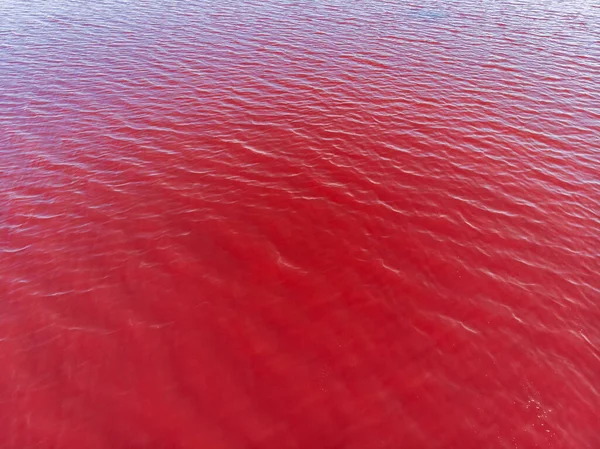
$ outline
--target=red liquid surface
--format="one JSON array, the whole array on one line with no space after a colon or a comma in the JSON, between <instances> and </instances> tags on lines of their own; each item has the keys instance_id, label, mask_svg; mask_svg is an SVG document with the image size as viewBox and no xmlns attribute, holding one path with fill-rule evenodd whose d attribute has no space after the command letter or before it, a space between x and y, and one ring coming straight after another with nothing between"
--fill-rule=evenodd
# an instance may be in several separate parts
<instances>
[{"instance_id":1,"label":"red liquid surface","mask_svg":"<svg viewBox=\"0 0 600 449\"><path fill-rule=\"evenodd\" d=\"M383 1L174 1L6 1L0 19L0 245L0 448L224 448L464 449L473 448L600 448L600 10L594 1L429 1L416 3Z\"/></svg>"}]
</instances>

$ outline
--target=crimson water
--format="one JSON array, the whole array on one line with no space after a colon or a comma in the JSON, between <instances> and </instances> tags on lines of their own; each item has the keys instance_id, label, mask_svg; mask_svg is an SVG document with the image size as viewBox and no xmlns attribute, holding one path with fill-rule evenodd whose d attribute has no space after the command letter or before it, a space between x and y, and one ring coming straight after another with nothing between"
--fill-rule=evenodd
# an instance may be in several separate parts
<instances>
[{"instance_id":1,"label":"crimson water","mask_svg":"<svg viewBox=\"0 0 600 449\"><path fill-rule=\"evenodd\" d=\"M599 448L600 433L600 9L595 1L312 1L63 1L29 2L7 0L0 19L0 154L2 213L0 225L0 446L4 448L408 448Z\"/></svg>"}]
</instances>

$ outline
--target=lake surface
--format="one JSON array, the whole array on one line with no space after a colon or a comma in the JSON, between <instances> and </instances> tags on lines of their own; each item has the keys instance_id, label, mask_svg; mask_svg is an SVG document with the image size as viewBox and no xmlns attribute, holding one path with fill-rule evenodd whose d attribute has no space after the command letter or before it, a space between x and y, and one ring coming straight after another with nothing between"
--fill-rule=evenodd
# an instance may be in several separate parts
<instances>
[{"instance_id":1,"label":"lake surface","mask_svg":"<svg viewBox=\"0 0 600 449\"><path fill-rule=\"evenodd\" d=\"M600 448L600 4L591 0L428 1L247 1L3 0L0 11L0 448L12 448L411 449Z\"/></svg>"}]
</instances>

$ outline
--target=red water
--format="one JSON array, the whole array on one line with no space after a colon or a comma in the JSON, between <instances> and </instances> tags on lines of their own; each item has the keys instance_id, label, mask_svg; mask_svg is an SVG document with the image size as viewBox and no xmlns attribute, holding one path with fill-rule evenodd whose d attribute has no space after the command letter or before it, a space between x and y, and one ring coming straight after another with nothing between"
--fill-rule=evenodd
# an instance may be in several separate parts
<instances>
[{"instance_id":1,"label":"red water","mask_svg":"<svg viewBox=\"0 0 600 449\"><path fill-rule=\"evenodd\" d=\"M0 352L0 448L47 448L299 448L365 449L600 448L600 9L596 1L324 1L28 1L7 0L0 7L0 161L1 177Z\"/></svg>"}]
</instances>

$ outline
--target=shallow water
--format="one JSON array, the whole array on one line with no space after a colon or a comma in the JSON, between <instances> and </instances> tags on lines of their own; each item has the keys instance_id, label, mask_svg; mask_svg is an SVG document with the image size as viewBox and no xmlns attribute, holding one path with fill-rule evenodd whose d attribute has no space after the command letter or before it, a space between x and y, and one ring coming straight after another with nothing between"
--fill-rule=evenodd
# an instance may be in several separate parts
<instances>
[{"instance_id":1,"label":"shallow water","mask_svg":"<svg viewBox=\"0 0 600 449\"><path fill-rule=\"evenodd\" d=\"M0 278L0 448L440 448L600 448L600 7L593 1L307 1L6 1L0 4L0 162L1 173Z\"/></svg>"}]
</instances>

